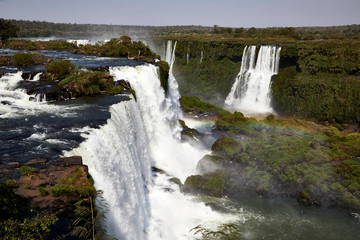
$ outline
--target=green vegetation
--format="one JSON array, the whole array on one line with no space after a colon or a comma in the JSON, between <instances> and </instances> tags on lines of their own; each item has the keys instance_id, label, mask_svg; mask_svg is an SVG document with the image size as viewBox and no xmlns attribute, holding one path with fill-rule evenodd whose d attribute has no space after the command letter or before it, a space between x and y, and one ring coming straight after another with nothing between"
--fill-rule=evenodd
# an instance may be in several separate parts
<instances>
[{"instance_id":1,"label":"green vegetation","mask_svg":"<svg viewBox=\"0 0 360 240\"><path fill-rule=\"evenodd\" d=\"M198 40L194 40L190 41L178 41L176 49L176 59L173 71L174 75L179 83L179 88L182 95L197 96L204 100L209 101L212 103L218 103L224 99L230 90L235 78L239 72L241 59L243 50L246 44L242 42L213 42ZM189 63L187 63L187 55L189 55ZM201 51L203 54L203 58L201 62Z\"/></svg>"},{"instance_id":2,"label":"green vegetation","mask_svg":"<svg viewBox=\"0 0 360 240\"><path fill-rule=\"evenodd\" d=\"M61 80L68 76L69 75L75 72L76 68L76 65L70 62L72 61L68 60L61 60L59 61L55 61L45 66L45 67L47 74L49 74L51 79L57 80Z\"/></svg>"},{"instance_id":3,"label":"green vegetation","mask_svg":"<svg viewBox=\"0 0 360 240\"><path fill-rule=\"evenodd\" d=\"M318 121L337 123L358 123L360 114L359 84L360 64L360 40L331 40L295 42L284 42L278 39L269 42L265 39L202 39L192 38L188 39L179 36L177 40L176 57L174 68L174 74L178 81L180 92L185 95L196 95L201 99L212 103L221 106L239 72L243 50L246 45L261 43L276 44L282 44L279 75L273 77L272 86L272 103L279 114L287 116L292 115ZM186 62L189 55L190 61Z\"/></svg>"},{"instance_id":4,"label":"green vegetation","mask_svg":"<svg viewBox=\"0 0 360 240\"><path fill-rule=\"evenodd\" d=\"M161 85L166 92L168 88L169 66L167 62L163 61L160 61L156 63L156 67L157 65L159 68L159 75L161 83Z\"/></svg>"},{"instance_id":5,"label":"green vegetation","mask_svg":"<svg viewBox=\"0 0 360 240\"><path fill-rule=\"evenodd\" d=\"M26 176L30 176L38 173L40 171L37 169L32 167L26 166L21 166L20 169L21 174Z\"/></svg>"},{"instance_id":6,"label":"green vegetation","mask_svg":"<svg viewBox=\"0 0 360 240\"><path fill-rule=\"evenodd\" d=\"M360 72L360 53L356 50L360 48L360 42L350 41L322 41L314 43L298 43L290 48L283 47L281 62L284 61L286 66L280 70L279 75L273 77L272 86L273 105L277 112L284 115L293 115L319 121L337 123L360 123L360 85L358 76Z\"/></svg>"},{"instance_id":7,"label":"green vegetation","mask_svg":"<svg viewBox=\"0 0 360 240\"><path fill-rule=\"evenodd\" d=\"M123 88L120 86L114 86L114 82L112 77L108 73L99 71L83 71L79 73L71 75L67 77L58 84L64 87L71 91L74 97L75 96L92 95L96 95L101 93L105 91L109 94L119 94L123 92Z\"/></svg>"},{"instance_id":8,"label":"green vegetation","mask_svg":"<svg viewBox=\"0 0 360 240\"><path fill-rule=\"evenodd\" d=\"M260 121L244 117L242 113L236 112L232 114L224 111L218 117L216 123L216 131L222 136L212 146L212 158L206 157L207 160L213 162L216 166L212 172L208 172L205 166L210 166L208 161L205 165L202 159L198 165L198 170L205 173L201 175L191 176L186 180L183 189L186 193L194 191L213 196L220 196L224 195L231 196L242 190L254 191L262 195L270 196L280 194L285 191L292 196L298 196L298 201L306 206L315 203L331 203L356 211L360 211L360 165L356 162L351 160L360 155L360 134L354 130L353 125L339 124L333 126L325 126L298 119L278 119L271 115ZM206 105L206 102L198 105ZM186 110L189 106L183 106ZM223 189L220 184L224 183ZM183 104L188 102L182 101Z\"/></svg>"},{"instance_id":9,"label":"green vegetation","mask_svg":"<svg viewBox=\"0 0 360 240\"><path fill-rule=\"evenodd\" d=\"M228 240L237 240L241 239L242 233L241 235L240 230L238 226L234 224L221 224L221 225L217 227L216 231L207 228L200 225L199 225L194 228L190 230L190 232L194 231L194 235L201 234L202 238L202 239L206 239L211 240L211 239L215 240L219 239Z\"/></svg>"},{"instance_id":10,"label":"green vegetation","mask_svg":"<svg viewBox=\"0 0 360 240\"><path fill-rule=\"evenodd\" d=\"M13 55L12 60L15 66L22 67L26 66L39 65L43 64L46 60L45 56L41 55L37 53L24 53L18 52Z\"/></svg>"},{"instance_id":11,"label":"green vegetation","mask_svg":"<svg viewBox=\"0 0 360 240\"><path fill-rule=\"evenodd\" d=\"M86 36L104 36L110 33L123 32L130 32L134 35L143 36L145 32L147 37L181 36L185 38L228 38L232 39L237 38L253 38L257 40L259 38L284 39L288 41L293 40L334 39L356 39L359 37L360 25L353 25L329 27L300 27L294 28L290 27L280 28L237 28L221 27L215 24L213 27L191 26L164 26L160 27L148 26L109 25L99 24L71 24L53 23L41 21L9 20L11 23L19 28L18 35L24 37L77 36L81 37Z\"/></svg>"},{"instance_id":12,"label":"green vegetation","mask_svg":"<svg viewBox=\"0 0 360 240\"><path fill-rule=\"evenodd\" d=\"M50 230L50 226L54 224L58 220L57 215L58 213L49 214L47 213L35 214L34 216L34 211L30 210L25 199L18 195L14 193L15 184L13 180L3 180L3 178L0 182L0 238L8 240L17 239L29 239L33 240L38 239L43 239Z\"/></svg>"},{"instance_id":13,"label":"green vegetation","mask_svg":"<svg viewBox=\"0 0 360 240\"><path fill-rule=\"evenodd\" d=\"M227 112L222 109L214 106L214 105L201 101L198 97L194 96L189 97L185 96L181 96L180 101L181 106L184 111L187 112L192 112L196 114L211 112L218 112L222 113Z\"/></svg>"},{"instance_id":14,"label":"green vegetation","mask_svg":"<svg viewBox=\"0 0 360 240\"><path fill-rule=\"evenodd\" d=\"M45 238L46 234L50 232L50 227L55 224L58 220L57 213L50 214L42 213L30 218L26 218L22 220L12 219L13 218L7 219L1 219L0 228L0 237L5 240L22 239L36 240Z\"/></svg>"},{"instance_id":15,"label":"green vegetation","mask_svg":"<svg viewBox=\"0 0 360 240\"><path fill-rule=\"evenodd\" d=\"M92 185L81 180L82 176L82 174L80 170L75 170L74 173L69 175L65 177L60 180L60 184L57 184L50 189L50 192L54 197L65 196L84 198L89 197L95 197L96 195L96 191L94 187Z\"/></svg>"},{"instance_id":16,"label":"green vegetation","mask_svg":"<svg viewBox=\"0 0 360 240\"><path fill-rule=\"evenodd\" d=\"M200 192L211 196L220 197L222 196L224 192L225 182L225 173L222 171L215 171L210 173L206 173L202 175L197 175L189 176L186 180L182 189L185 192Z\"/></svg>"},{"instance_id":17,"label":"green vegetation","mask_svg":"<svg viewBox=\"0 0 360 240\"><path fill-rule=\"evenodd\" d=\"M42 196L47 196L49 193L47 189L48 188L43 187L39 187L38 190L38 191L41 197Z\"/></svg>"},{"instance_id":18,"label":"green vegetation","mask_svg":"<svg viewBox=\"0 0 360 240\"><path fill-rule=\"evenodd\" d=\"M19 30L19 28L15 25L13 24L9 21L5 20L1 18L0 19L0 37L1 41L4 41L10 38L17 37L17 33Z\"/></svg>"}]
</instances>

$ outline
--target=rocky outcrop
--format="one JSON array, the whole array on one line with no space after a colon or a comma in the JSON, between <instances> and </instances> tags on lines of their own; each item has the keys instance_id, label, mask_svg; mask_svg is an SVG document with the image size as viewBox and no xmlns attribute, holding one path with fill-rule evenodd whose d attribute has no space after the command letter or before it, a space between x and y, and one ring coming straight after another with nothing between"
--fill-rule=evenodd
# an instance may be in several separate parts
<instances>
[{"instance_id":1,"label":"rocky outcrop","mask_svg":"<svg viewBox=\"0 0 360 240\"><path fill-rule=\"evenodd\" d=\"M20 169L22 176L17 180L16 180L18 188L16 188L15 193L29 200L31 207L50 210L53 212L60 210L66 211L66 208L70 208L73 206L69 203L95 194L95 190L89 177L88 172L88 167L82 164L82 159L79 155L74 157L60 158L48 164L47 159L36 158L24 163L23 166L27 166L30 169L34 168L39 170L28 174L26 168L22 167Z\"/></svg>"},{"instance_id":2,"label":"rocky outcrop","mask_svg":"<svg viewBox=\"0 0 360 240\"><path fill-rule=\"evenodd\" d=\"M57 85L58 84L52 81L48 81L45 73L41 71L35 71L33 72L26 72L22 74L22 78L27 80L25 80L20 82L18 86L18 88L25 89L28 95L40 95L40 100L42 100L46 97L46 101L59 101L69 99L73 98L72 97L72 95L69 91L62 87ZM37 73L41 73L39 81L31 81Z\"/></svg>"}]
</instances>

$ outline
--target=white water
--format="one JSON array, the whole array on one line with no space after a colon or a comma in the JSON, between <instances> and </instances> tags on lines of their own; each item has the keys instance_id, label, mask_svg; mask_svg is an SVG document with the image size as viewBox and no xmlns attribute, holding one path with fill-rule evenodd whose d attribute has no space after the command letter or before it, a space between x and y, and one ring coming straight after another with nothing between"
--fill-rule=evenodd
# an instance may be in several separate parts
<instances>
[{"instance_id":1,"label":"white water","mask_svg":"<svg viewBox=\"0 0 360 240\"><path fill-rule=\"evenodd\" d=\"M50 112L59 113L63 112L61 108L57 106L46 103L46 96L34 95L28 95L25 90L21 89L16 89L19 82L23 80L21 71L15 73L9 73L5 75L0 78L0 98L1 102L0 107L0 118L8 118L15 117L20 115L35 114L43 112ZM33 78L35 79L40 76L37 75Z\"/></svg>"},{"instance_id":2,"label":"white water","mask_svg":"<svg viewBox=\"0 0 360 240\"><path fill-rule=\"evenodd\" d=\"M256 46L251 46L249 47L245 47L243 54L242 62L240 71L230 92L225 101L225 108L231 110L240 111L246 114L261 114L272 113L274 112L271 106L271 95L270 93L271 77L278 73L280 55L281 47L271 46L261 46L256 61Z\"/></svg>"},{"instance_id":3,"label":"white water","mask_svg":"<svg viewBox=\"0 0 360 240\"><path fill-rule=\"evenodd\" d=\"M201 53L200 64L202 64L203 60L203 51L201 51Z\"/></svg>"},{"instance_id":4,"label":"white water","mask_svg":"<svg viewBox=\"0 0 360 240\"><path fill-rule=\"evenodd\" d=\"M160 85L157 68L151 64L147 66L127 67L114 67L109 70L115 78L128 80L137 94L137 103L133 100L117 103L110 108L111 116L107 123L99 129L91 130L89 135L83 135L88 139L78 147L65 155L81 155L95 181L95 187L104 191L103 196L108 205L109 211L107 218L107 225L109 233L120 239L193 239L193 234L188 231L199 224L215 228L218 224L235 221L238 217L215 212L194 197L181 194L178 186L168 180L173 177L177 177L183 181L190 175L195 174L197 161L209 151L196 149L192 144L182 142L177 137L180 129L173 127L171 116L174 116L171 109L167 108L167 99L164 91ZM150 178L150 166L154 166L165 171L165 173L157 173L157 177Z\"/></svg>"},{"instance_id":5,"label":"white water","mask_svg":"<svg viewBox=\"0 0 360 240\"><path fill-rule=\"evenodd\" d=\"M168 90L168 96L166 100L167 101L168 111L169 112L173 113L171 120L174 120L183 119L183 114L179 103L180 95L178 88L178 84L176 79L173 74L173 66L175 62L175 54L176 46L177 42L175 42L173 46L172 41L168 40L167 45L165 59L169 65L169 69Z\"/></svg>"},{"instance_id":6,"label":"white water","mask_svg":"<svg viewBox=\"0 0 360 240\"><path fill-rule=\"evenodd\" d=\"M67 42L73 43L77 45L78 46L83 45L90 44L90 40L86 39L69 39L71 40L67 40Z\"/></svg>"},{"instance_id":7,"label":"white water","mask_svg":"<svg viewBox=\"0 0 360 240\"><path fill-rule=\"evenodd\" d=\"M92 129L89 135L83 135L88 138L76 149L65 155L79 155L83 157L84 163L88 165L89 170L95 181L95 188L103 190L103 196L107 203L110 211L107 215L107 225L109 232L120 239L145 239L150 216L150 212L149 201L147 195L147 186L150 182L150 159L143 121L140 116L139 111L134 100L115 104L110 108L111 116L107 123L99 129Z\"/></svg>"},{"instance_id":8,"label":"white water","mask_svg":"<svg viewBox=\"0 0 360 240\"><path fill-rule=\"evenodd\" d=\"M117 79L124 79L130 82L131 86L137 92L137 101L145 126L153 159L155 159L158 167L171 174L179 178L183 181L190 175L195 173L197 161L208 151L200 151L187 143L181 143L179 138L181 129L178 127L171 127L178 124L172 122L175 114L170 107L170 110L166 104L170 101L165 97L165 93L160 84L156 66L150 65L148 66L126 67L114 67L110 69L110 73Z\"/></svg>"}]
</instances>

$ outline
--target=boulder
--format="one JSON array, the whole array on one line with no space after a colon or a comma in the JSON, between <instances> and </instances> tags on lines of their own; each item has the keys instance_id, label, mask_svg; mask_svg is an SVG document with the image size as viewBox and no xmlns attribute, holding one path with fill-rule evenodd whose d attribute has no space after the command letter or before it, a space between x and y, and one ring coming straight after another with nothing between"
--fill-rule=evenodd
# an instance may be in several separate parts
<instances>
[{"instance_id":1,"label":"boulder","mask_svg":"<svg viewBox=\"0 0 360 240\"><path fill-rule=\"evenodd\" d=\"M211 172L222 169L223 166L226 162L227 161L223 158L219 156L207 155L205 155L202 159L201 158L197 164L196 169L200 174Z\"/></svg>"},{"instance_id":2,"label":"boulder","mask_svg":"<svg viewBox=\"0 0 360 240\"><path fill-rule=\"evenodd\" d=\"M222 137L224 138L219 138L212 146L211 150L217 154L228 158L232 158L236 157L236 155L241 153L243 151L243 147L241 143L237 142L235 139L228 137Z\"/></svg>"},{"instance_id":3,"label":"boulder","mask_svg":"<svg viewBox=\"0 0 360 240\"><path fill-rule=\"evenodd\" d=\"M225 184L225 180L226 174L222 171L214 171L216 172L209 173L202 175L195 175L189 176L186 180L182 189L185 193L187 192L195 194L203 194L216 197L222 197L224 193Z\"/></svg>"}]
</instances>

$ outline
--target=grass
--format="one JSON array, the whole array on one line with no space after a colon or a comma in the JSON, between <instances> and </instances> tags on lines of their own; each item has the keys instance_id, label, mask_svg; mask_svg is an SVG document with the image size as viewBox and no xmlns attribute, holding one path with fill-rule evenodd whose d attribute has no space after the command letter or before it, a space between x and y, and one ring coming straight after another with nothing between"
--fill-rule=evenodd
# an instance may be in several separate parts
<instances>
[{"instance_id":1,"label":"grass","mask_svg":"<svg viewBox=\"0 0 360 240\"><path fill-rule=\"evenodd\" d=\"M26 166L21 166L20 169L21 174L25 176L29 176L37 174L40 171L37 169L32 167Z\"/></svg>"}]
</instances>

